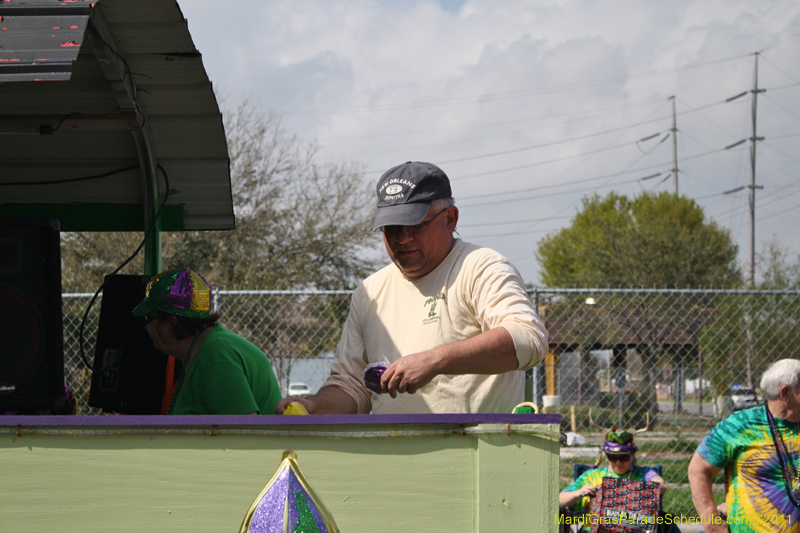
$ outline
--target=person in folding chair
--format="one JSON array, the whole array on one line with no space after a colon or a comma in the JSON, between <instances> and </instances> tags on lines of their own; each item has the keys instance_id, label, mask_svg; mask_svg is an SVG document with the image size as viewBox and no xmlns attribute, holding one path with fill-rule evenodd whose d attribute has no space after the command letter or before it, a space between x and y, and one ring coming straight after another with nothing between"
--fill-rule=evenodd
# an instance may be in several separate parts
<instances>
[{"instance_id":1,"label":"person in folding chair","mask_svg":"<svg viewBox=\"0 0 800 533\"><path fill-rule=\"evenodd\" d=\"M559 507L568 509L577 522L585 525L577 531L589 531L589 522L585 519L589 512L591 498L595 496L605 477L629 479L635 481L645 481L660 483L659 492L662 498L667 489L667 485L665 481L656 471L649 467L637 466L635 454L638 449L634 442L633 434L625 430L612 430L606 434L605 440L595 465L582 474L559 493ZM608 460L608 466L599 467L603 452Z\"/></svg>"}]
</instances>

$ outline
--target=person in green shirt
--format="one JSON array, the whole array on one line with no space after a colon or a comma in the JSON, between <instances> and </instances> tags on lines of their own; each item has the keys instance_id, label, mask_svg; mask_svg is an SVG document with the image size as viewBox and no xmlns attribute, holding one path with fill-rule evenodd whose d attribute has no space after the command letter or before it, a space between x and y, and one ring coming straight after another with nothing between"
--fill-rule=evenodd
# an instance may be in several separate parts
<instances>
[{"instance_id":1,"label":"person in green shirt","mask_svg":"<svg viewBox=\"0 0 800 533\"><path fill-rule=\"evenodd\" d=\"M134 315L145 317L147 330L156 348L180 361L183 367L167 414L273 414L281 395L277 379L265 354L255 345L218 323L221 314L213 311L213 293L207 281L199 274L187 269L178 269L160 273L152 278L147 285L144 299L133 311Z\"/></svg>"}]
</instances>

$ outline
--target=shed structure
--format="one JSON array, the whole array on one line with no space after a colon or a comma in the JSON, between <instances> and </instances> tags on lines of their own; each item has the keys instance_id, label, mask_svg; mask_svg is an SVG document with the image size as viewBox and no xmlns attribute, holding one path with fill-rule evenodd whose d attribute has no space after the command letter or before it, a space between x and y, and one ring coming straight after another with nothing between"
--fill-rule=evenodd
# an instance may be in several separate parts
<instances>
[{"instance_id":1,"label":"shed structure","mask_svg":"<svg viewBox=\"0 0 800 533\"><path fill-rule=\"evenodd\" d=\"M175 0L99 0L93 4L87 1L0 1L0 211L4 217L58 218L62 231L142 231L153 222L167 191L166 202L146 248L146 270L152 275L160 266L160 242L157 231L222 230L235 228L227 145L218 104L185 20Z\"/></svg>"}]
</instances>

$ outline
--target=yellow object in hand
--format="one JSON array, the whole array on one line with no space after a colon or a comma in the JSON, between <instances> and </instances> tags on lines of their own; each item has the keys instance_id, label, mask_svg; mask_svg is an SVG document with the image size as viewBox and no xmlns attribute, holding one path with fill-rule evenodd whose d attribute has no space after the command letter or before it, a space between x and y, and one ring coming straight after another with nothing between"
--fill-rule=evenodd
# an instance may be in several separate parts
<instances>
[{"instance_id":1,"label":"yellow object in hand","mask_svg":"<svg viewBox=\"0 0 800 533\"><path fill-rule=\"evenodd\" d=\"M303 405L297 402L291 402L287 407L283 413L283 415L308 415L308 412Z\"/></svg>"}]
</instances>

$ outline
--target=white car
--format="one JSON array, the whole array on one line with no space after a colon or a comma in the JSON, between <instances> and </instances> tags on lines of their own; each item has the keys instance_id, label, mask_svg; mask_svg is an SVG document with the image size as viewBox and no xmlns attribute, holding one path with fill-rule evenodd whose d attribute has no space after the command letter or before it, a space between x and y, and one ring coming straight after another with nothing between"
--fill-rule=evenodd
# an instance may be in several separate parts
<instances>
[{"instance_id":1,"label":"white car","mask_svg":"<svg viewBox=\"0 0 800 533\"><path fill-rule=\"evenodd\" d=\"M312 394L309 388L305 383L298 382L294 382L289 384L288 392L288 396L307 396Z\"/></svg>"},{"instance_id":2,"label":"white car","mask_svg":"<svg viewBox=\"0 0 800 533\"><path fill-rule=\"evenodd\" d=\"M754 390L743 387L739 385L735 385L730 388L731 399L733 406L733 410L736 411L757 406L763 403L762 398Z\"/></svg>"}]
</instances>

